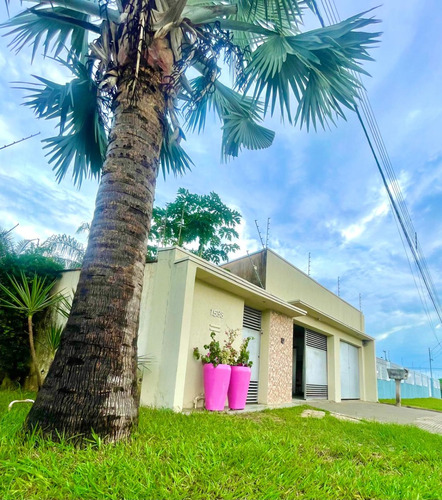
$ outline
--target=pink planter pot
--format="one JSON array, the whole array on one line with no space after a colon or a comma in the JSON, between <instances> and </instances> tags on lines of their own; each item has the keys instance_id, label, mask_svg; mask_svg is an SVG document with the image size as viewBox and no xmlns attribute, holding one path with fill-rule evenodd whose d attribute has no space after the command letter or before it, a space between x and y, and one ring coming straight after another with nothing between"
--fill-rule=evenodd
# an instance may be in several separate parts
<instances>
[{"instance_id":1,"label":"pink planter pot","mask_svg":"<svg viewBox=\"0 0 442 500\"><path fill-rule=\"evenodd\" d=\"M220 364L215 367L211 364L203 364L205 400L205 409L212 411L220 411L224 410L231 374L231 366L222 364Z\"/></svg>"},{"instance_id":2,"label":"pink planter pot","mask_svg":"<svg viewBox=\"0 0 442 500\"><path fill-rule=\"evenodd\" d=\"M247 396L251 375L251 368L243 366L231 366L231 375L230 384L228 392L229 407L233 410L240 410L245 408Z\"/></svg>"}]
</instances>

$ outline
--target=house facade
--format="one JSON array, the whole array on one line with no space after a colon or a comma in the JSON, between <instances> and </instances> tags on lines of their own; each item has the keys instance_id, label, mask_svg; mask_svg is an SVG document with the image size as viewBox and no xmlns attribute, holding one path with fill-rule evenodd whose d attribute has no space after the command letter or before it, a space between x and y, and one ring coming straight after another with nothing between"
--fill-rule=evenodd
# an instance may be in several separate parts
<instances>
[{"instance_id":1,"label":"house facade","mask_svg":"<svg viewBox=\"0 0 442 500\"><path fill-rule=\"evenodd\" d=\"M375 352L374 339L364 333L364 319L362 313L336 296L270 250L265 250L218 267L182 249L175 248L159 249L157 262L146 264L141 306L138 345L140 358L150 360L144 370L141 389L141 405L171 408L178 411L196 406L204 392L201 362L193 359L193 348L208 344L210 332L215 332L218 339L223 340L226 331L231 329L240 331L240 336L253 338L249 345L253 364L248 403L273 404L289 403L294 396L308 399L320 397L336 401L346 398L377 401ZM59 286L69 290L76 287L79 272L65 272Z\"/></svg>"}]
</instances>

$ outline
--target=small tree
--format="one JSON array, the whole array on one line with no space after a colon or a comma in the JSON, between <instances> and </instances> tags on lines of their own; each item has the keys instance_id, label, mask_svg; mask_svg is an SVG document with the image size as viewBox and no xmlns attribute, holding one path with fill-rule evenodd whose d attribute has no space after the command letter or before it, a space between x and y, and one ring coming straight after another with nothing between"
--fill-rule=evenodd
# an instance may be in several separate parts
<instances>
[{"instance_id":1,"label":"small tree","mask_svg":"<svg viewBox=\"0 0 442 500\"><path fill-rule=\"evenodd\" d=\"M32 321L35 314L53 306L58 306L62 303L66 303L66 299L61 292L51 295L50 292L55 284L55 280L46 285L46 279L35 274L30 284L23 271L21 274L21 282L12 276L8 276L12 289L10 289L0 283L0 288L6 295L9 300L2 299L0 303L2 306L14 309L26 315L27 319L30 351L33 366L36 373L38 389L40 389L42 384L40 371L38 366L34 344L33 323Z\"/></svg>"},{"instance_id":2,"label":"small tree","mask_svg":"<svg viewBox=\"0 0 442 500\"><path fill-rule=\"evenodd\" d=\"M154 207L153 212L153 219L148 248L148 261L155 257L158 246L176 245L182 247L188 248L200 257L218 264L222 261L228 260L228 254L239 249L239 244L232 242L239 237L236 227L241 222L241 215L238 211L231 209L222 202L218 194L212 192L208 195L200 195L191 193L186 189L180 188L174 201L166 204L165 208Z\"/></svg>"}]
</instances>

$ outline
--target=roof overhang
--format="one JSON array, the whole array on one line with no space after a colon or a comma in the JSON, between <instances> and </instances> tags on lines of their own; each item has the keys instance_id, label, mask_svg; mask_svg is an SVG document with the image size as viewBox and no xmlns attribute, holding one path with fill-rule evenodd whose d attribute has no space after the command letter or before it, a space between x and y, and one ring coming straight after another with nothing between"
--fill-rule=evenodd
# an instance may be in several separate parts
<instances>
[{"instance_id":1,"label":"roof overhang","mask_svg":"<svg viewBox=\"0 0 442 500\"><path fill-rule=\"evenodd\" d=\"M329 325L352 336L362 340L374 340L374 338L361 331L338 320L318 309L306 303L301 300L298 299L290 302L293 306L301 308L306 311L308 316L314 318L314 319Z\"/></svg>"}]
</instances>

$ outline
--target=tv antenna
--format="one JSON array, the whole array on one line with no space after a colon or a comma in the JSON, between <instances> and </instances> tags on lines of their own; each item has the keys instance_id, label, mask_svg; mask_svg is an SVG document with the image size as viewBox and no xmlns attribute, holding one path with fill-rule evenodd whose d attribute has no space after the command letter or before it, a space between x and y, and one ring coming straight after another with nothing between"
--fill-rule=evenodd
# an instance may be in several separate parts
<instances>
[{"instance_id":1,"label":"tv antenna","mask_svg":"<svg viewBox=\"0 0 442 500\"><path fill-rule=\"evenodd\" d=\"M268 246L269 235L270 223L270 216L267 220L267 225L266 238L266 242L265 247L267 250Z\"/></svg>"},{"instance_id":2,"label":"tv antenna","mask_svg":"<svg viewBox=\"0 0 442 500\"><path fill-rule=\"evenodd\" d=\"M255 224L258 232L259 238L261 242L261 244L264 250L266 248L264 244L264 243L259 227L257 219L255 219Z\"/></svg>"}]
</instances>

